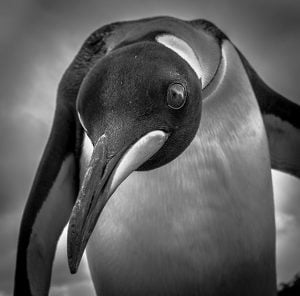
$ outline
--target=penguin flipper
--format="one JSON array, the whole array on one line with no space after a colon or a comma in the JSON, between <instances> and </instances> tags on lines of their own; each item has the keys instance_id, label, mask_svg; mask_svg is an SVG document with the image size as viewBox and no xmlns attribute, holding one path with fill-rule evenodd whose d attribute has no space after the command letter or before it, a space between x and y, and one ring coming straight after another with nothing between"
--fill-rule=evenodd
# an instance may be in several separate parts
<instances>
[{"instance_id":1,"label":"penguin flipper","mask_svg":"<svg viewBox=\"0 0 300 296\"><path fill-rule=\"evenodd\" d=\"M48 295L51 276L52 265L55 253L57 241L64 227L68 221L73 205L76 199L76 179L75 174L76 168L74 155L76 123L72 111L64 106L58 104L51 133L34 181L23 215L21 225L18 244L15 280L14 295Z\"/></svg>"},{"instance_id":2,"label":"penguin flipper","mask_svg":"<svg viewBox=\"0 0 300 296\"><path fill-rule=\"evenodd\" d=\"M84 43L72 62L65 72L59 86L55 116L50 136L37 172L22 218L18 244L15 277L14 295L48 295L51 278L52 266L58 239L64 227L68 221L77 196L79 184L79 153L83 132L76 115L76 101L79 89L85 76L98 59L105 55L108 50L108 44L106 40L120 24L114 23L100 28L91 34Z\"/></svg>"},{"instance_id":3,"label":"penguin flipper","mask_svg":"<svg viewBox=\"0 0 300 296\"><path fill-rule=\"evenodd\" d=\"M262 79L258 75L243 55L239 52L242 61L246 70L256 97L261 111L268 138L271 161L272 168L292 175L296 177L300 178L300 106L279 94L266 85Z\"/></svg>"}]
</instances>

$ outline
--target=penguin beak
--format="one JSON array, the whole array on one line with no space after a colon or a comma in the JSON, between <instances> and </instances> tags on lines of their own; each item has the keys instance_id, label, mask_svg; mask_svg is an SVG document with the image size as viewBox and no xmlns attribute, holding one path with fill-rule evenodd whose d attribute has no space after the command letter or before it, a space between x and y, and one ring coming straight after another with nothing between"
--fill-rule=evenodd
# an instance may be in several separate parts
<instances>
[{"instance_id":1,"label":"penguin beak","mask_svg":"<svg viewBox=\"0 0 300 296\"><path fill-rule=\"evenodd\" d=\"M101 136L95 145L89 165L86 171L82 185L71 215L68 232L68 260L71 273L76 273L83 253L90 236L97 222L98 218L107 202L110 197L121 183L135 170L137 169L160 149L168 138L168 134L160 130L157 130L149 132L132 145L124 148L113 156L109 156L108 147L108 142L107 137Z\"/></svg>"}]
</instances>

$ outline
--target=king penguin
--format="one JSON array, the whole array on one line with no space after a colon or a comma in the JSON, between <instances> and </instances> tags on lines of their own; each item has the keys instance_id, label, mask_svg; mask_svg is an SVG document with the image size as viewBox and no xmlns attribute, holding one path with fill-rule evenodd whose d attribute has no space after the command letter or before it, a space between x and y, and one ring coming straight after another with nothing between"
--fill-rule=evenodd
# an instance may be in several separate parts
<instances>
[{"instance_id":1,"label":"king penguin","mask_svg":"<svg viewBox=\"0 0 300 296\"><path fill-rule=\"evenodd\" d=\"M271 167L296 176L300 177L300 107L269 88L259 77L242 54L216 26L205 20L185 21L169 17L157 17L133 21L113 23L97 30L88 38L63 76L58 89L56 110L52 130L35 178L23 215L19 237L16 266L14 295L47 295L50 288L52 265L59 236L68 222L68 256L70 271L75 274L85 248L93 282L97 295L211 295L257 295L267 296L276 295L275 244L275 230Z\"/></svg>"}]
</instances>

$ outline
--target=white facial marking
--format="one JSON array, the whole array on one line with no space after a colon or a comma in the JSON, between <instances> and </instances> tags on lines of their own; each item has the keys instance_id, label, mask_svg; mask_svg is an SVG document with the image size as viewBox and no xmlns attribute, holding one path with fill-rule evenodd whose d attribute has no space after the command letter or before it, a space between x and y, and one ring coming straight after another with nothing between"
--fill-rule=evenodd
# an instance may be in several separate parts
<instances>
[{"instance_id":1,"label":"white facial marking","mask_svg":"<svg viewBox=\"0 0 300 296\"><path fill-rule=\"evenodd\" d=\"M85 173L91 158L93 151L94 147L90 139L87 135L88 134L84 133L83 143L82 146L82 150L80 160L80 183L82 183Z\"/></svg>"},{"instance_id":2,"label":"white facial marking","mask_svg":"<svg viewBox=\"0 0 300 296\"><path fill-rule=\"evenodd\" d=\"M110 191L113 192L121 183L125 179L135 170L139 167L158 151L164 144L168 137L168 134L160 130L156 130L148 133L137 141L124 155L121 159L113 175L111 185Z\"/></svg>"},{"instance_id":3,"label":"white facial marking","mask_svg":"<svg viewBox=\"0 0 300 296\"><path fill-rule=\"evenodd\" d=\"M195 72L197 76L199 79L203 77L203 74L198 60L192 48L183 40L173 35L163 34L165 35L160 35L156 37L157 42L158 42L164 45L175 52L187 62Z\"/></svg>"},{"instance_id":4,"label":"white facial marking","mask_svg":"<svg viewBox=\"0 0 300 296\"><path fill-rule=\"evenodd\" d=\"M81 125L85 131L86 133L87 131L87 130L82 120L81 116L79 112L77 112L79 120Z\"/></svg>"}]
</instances>

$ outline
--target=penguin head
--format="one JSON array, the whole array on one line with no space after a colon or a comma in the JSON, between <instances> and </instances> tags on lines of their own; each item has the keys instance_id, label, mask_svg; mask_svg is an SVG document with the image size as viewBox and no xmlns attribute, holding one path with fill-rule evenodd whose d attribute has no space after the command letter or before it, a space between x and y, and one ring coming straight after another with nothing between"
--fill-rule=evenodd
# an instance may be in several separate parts
<instances>
[{"instance_id":1,"label":"penguin head","mask_svg":"<svg viewBox=\"0 0 300 296\"><path fill-rule=\"evenodd\" d=\"M108 149L111 154L117 153L122 147L131 145L147 133L154 130L160 130L168 134L168 139L162 148L152 157L140 166L138 170L148 170L164 165L178 156L191 142L198 128L201 114L201 82L191 67L179 56L171 50L162 45L152 42L142 42L121 48L108 55L98 62L86 77L80 91L77 103L77 109L84 127L94 146L101 135L105 135L108 139Z\"/></svg>"},{"instance_id":2,"label":"penguin head","mask_svg":"<svg viewBox=\"0 0 300 296\"><path fill-rule=\"evenodd\" d=\"M80 89L77 102L77 109L82 126L93 144L94 150L70 219L68 237L68 253L70 269L72 273L76 272L80 260L90 235L104 206L115 190L133 170L150 170L164 165L176 158L185 150L193 139L198 129L201 115L201 81L188 63L173 51L159 43L147 41L133 44L117 49L107 55L95 64L85 78Z\"/></svg>"}]
</instances>

